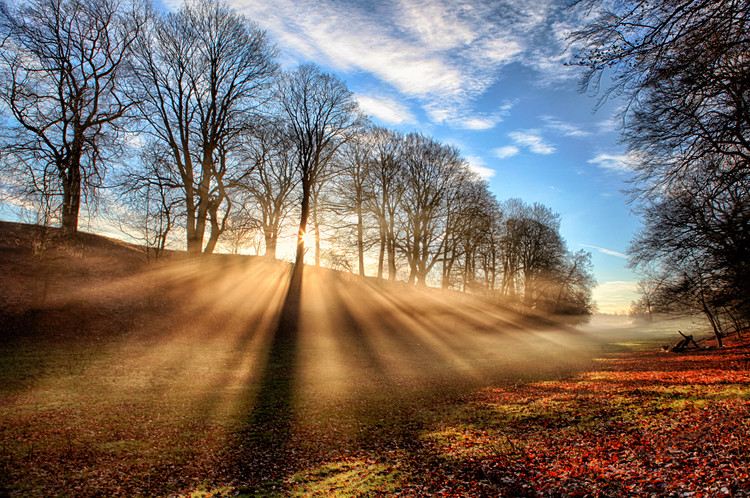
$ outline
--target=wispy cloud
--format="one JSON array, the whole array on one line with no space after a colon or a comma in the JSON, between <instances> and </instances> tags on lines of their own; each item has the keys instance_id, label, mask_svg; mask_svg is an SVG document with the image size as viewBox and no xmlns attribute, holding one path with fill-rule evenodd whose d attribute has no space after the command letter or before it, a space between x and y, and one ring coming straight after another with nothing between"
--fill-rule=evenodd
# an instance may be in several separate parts
<instances>
[{"instance_id":1,"label":"wispy cloud","mask_svg":"<svg viewBox=\"0 0 750 498\"><path fill-rule=\"evenodd\" d=\"M358 95L357 98L361 108L364 112L377 118L384 122L396 125L406 123L415 123L416 119L412 113L403 105L391 98L379 96Z\"/></svg>"},{"instance_id":2,"label":"wispy cloud","mask_svg":"<svg viewBox=\"0 0 750 498\"><path fill-rule=\"evenodd\" d=\"M459 118L451 118L450 111L443 111L444 115L440 117L439 121L445 120L449 121L453 119L454 126L465 129L474 130L488 130L493 128L499 123L503 121L509 114L514 104L511 102L507 102L492 112L485 112L475 113L467 112L464 117Z\"/></svg>"},{"instance_id":3,"label":"wispy cloud","mask_svg":"<svg viewBox=\"0 0 750 498\"><path fill-rule=\"evenodd\" d=\"M493 177L495 174L495 170L484 166L484 161L478 156L468 155L464 157L468 163L470 168L474 171L481 177L487 179Z\"/></svg>"},{"instance_id":4,"label":"wispy cloud","mask_svg":"<svg viewBox=\"0 0 750 498\"><path fill-rule=\"evenodd\" d=\"M638 155L633 153L622 155L617 155L602 153L587 161L589 163L608 170L624 173L632 171L632 166L638 159Z\"/></svg>"},{"instance_id":5,"label":"wispy cloud","mask_svg":"<svg viewBox=\"0 0 750 498\"><path fill-rule=\"evenodd\" d=\"M504 67L513 61L534 65L543 44L537 39L539 31L550 32L553 18L564 12L554 0L395 0L391 2L361 2L342 0L232 0L235 6L269 33L284 51L299 61L313 60L341 72L365 72L403 95L418 101L433 122L471 129L489 129L499 122L498 116L476 116L471 110L473 101L497 81Z\"/></svg>"},{"instance_id":6,"label":"wispy cloud","mask_svg":"<svg viewBox=\"0 0 750 498\"><path fill-rule=\"evenodd\" d=\"M582 138L590 136L592 133L584 129L583 126L566 122L553 116L541 116L541 120L545 122L545 128L549 129L557 133L567 137Z\"/></svg>"},{"instance_id":7,"label":"wispy cloud","mask_svg":"<svg viewBox=\"0 0 750 498\"><path fill-rule=\"evenodd\" d=\"M473 130L485 130L489 129L494 128L499 121L501 121L501 118L491 117L470 117L459 121L459 125L463 128Z\"/></svg>"},{"instance_id":8,"label":"wispy cloud","mask_svg":"<svg viewBox=\"0 0 750 498\"><path fill-rule=\"evenodd\" d=\"M627 259L627 255L620 252L601 247L592 245L581 244L582 247L594 249L604 254L624 259Z\"/></svg>"},{"instance_id":9,"label":"wispy cloud","mask_svg":"<svg viewBox=\"0 0 750 498\"><path fill-rule=\"evenodd\" d=\"M508 134L509 137L514 141L517 146L522 146L537 154L547 155L555 152L556 148L552 145L545 142L539 130L528 130L524 131L515 131Z\"/></svg>"},{"instance_id":10,"label":"wispy cloud","mask_svg":"<svg viewBox=\"0 0 750 498\"><path fill-rule=\"evenodd\" d=\"M517 147L512 145L508 145L494 149L493 152L495 156L501 159L512 157L518 154L521 150Z\"/></svg>"},{"instance_id":11,"label":"wispy cloud","mask_svg":"<svg viewBox=\"0 0 750 498\"><path fill-rule=\"evenodd\" d=\"M597 132L602 133L612 133L617 131L619 124L616 118L611 118L609 119L605 119L597 122L596 124Z\"/></svg>"}]
</instances>

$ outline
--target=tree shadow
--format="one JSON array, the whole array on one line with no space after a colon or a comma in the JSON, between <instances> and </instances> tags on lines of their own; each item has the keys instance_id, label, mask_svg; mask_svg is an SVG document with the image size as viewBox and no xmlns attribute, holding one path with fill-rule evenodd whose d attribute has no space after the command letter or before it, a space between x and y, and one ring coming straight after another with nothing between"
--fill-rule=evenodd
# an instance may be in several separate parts
<instances>
[{"instance_id":1,"label":"tree shadow","mask_svg":"<svg viewBox=\"0 0 750 498\"><path fill-rule=\"evenodd\" d=\"M248 386L247 396L252 405L237 435L235 446L236 452L233 473L239 473L249 484L273 481L289 473L295 464L293 434L295 419L295 387L299 360L298 345L301 294L303 275L303 265L295 265L292 270L287 293L280 310L278 322L270 342L264 369L257 383L253 386Z\"/></svg>"},{"instance_id":2,"label":"tree shadow","mask_svg":"<svg viewBox=\"0 0 750 498\"><path fill-rule=\"evenodd\" d=\"M532 355L523 362L515 353L526 344L518 335L524 320L515 323L513 314L488 317L484 320L470 316L480 310L458 308L442 309L431 299L415 299L411 293L404 296L412 306L373 287L354 284L338 276L309 269L303 285L302 268L293 269L285 297L281 301L277 322L270 327L267 345L256 376L244 389L244 413L230 449L231 472L250 492L271 493L274 485L283 487L294 474L345 455L366 454L376 458L393 451L418 459L425 444L421 435L436 423L436 414L489 382L512 383L531 365L547 359L544 345L527 345L522 352ZM540 376L552 375L552 365L536 365ZM509 350L497 352L482 349L502 346ZM486 341L494 325L496 339ZM502 331L512 327L514 334Z\"/></svg>"}]
</instances>

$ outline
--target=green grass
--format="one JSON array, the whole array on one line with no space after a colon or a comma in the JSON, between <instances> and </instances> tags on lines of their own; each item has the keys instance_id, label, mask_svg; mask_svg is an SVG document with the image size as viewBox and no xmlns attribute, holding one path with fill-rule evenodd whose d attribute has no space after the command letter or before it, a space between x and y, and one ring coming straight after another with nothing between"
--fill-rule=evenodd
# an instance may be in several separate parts
<instances>
[{"instance_id":1,"label":"green grass","mask_svg":"<svg viewBox=\"0 0 750 498\"><path fill-rule=\"evenodd\" d=\"M315 468L310 471L295 474L288 492L292 496L335 496L339 497L370 496L374 493L391 494L398 490L401 482L402 473L383 464L360 462L352 462L328 464Z\"/></svg>"}]
</instances>

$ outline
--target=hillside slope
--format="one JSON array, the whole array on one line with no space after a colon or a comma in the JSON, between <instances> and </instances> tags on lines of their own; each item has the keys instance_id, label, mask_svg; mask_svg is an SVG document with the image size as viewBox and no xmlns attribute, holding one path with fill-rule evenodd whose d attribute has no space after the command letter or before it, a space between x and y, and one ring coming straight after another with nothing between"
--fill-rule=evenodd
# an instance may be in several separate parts
<instances>
[{"instance_id":1,"label":"hillside slope","mask_svg":"<svg viewBox=\"0 0 750 498\"><path fill-rule=\"evenodd\" d=\"M298 288L292 287L290 264L249 257L217 256L192 260L178 255L150 265L136 247L84 233L72 240L52 236L42 252L32 249L41 236L40 228L4 223L0 225L0 296L0 373L4 381L0 393L0 440L6 449L0 456L0 490L24 495L171 494L203 482L263 483L330 459L348 450L415 445L432 409L484 386L509 385L527 380L563 376L587 366L602 346L586 335L464 295L398 285L382 285L347 274L305 267Z\"/></svg>"}]
</instances>

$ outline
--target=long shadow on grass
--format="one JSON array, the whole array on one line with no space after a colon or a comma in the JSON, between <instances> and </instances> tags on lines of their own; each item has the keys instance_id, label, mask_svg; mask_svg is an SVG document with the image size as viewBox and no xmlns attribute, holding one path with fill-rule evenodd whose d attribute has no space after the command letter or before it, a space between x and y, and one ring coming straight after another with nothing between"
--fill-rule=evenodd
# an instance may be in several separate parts
<instances>
[{"instance_id":1,"label":"long shadow on grass","mask_svg":"<svg viewBox=\"0 0 750 498\"><path fill-rule=\"evenodd\" d=\"M301 292L303 273L303 265L296 265L293 269L286 297L281 308L278 325L271 340L264 370L259 380L251 409L239 434L237 460L234 471L238 471L250 484L273 481L286 474L293 463L292 435L294 416L295 382L298 360L298 345Z\"/></svg>"}]
</instances>

